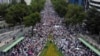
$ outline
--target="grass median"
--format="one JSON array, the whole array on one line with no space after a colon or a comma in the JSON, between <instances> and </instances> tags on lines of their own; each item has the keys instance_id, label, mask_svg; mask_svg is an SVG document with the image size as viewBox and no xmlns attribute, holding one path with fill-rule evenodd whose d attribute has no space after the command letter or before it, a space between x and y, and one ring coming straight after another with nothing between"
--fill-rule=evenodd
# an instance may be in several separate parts
<instances>
[{"instance_id":1,"label":"grass median","mask_svg":"<svg viewBox=\"0 0 100 56\"><path fill-rule=\"evenodd\" d=\"M63 56L63 55L58 49L54 43L50 41L47 41L47 43L42 52L40 55L41 56Z\"/></svg>"}]
</instances>

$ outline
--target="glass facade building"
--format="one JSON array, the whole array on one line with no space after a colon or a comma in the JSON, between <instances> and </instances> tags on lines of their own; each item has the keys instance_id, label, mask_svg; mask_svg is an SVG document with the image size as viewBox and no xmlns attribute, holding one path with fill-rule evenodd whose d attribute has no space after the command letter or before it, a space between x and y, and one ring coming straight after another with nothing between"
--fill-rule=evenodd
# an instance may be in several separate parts
<instances>
[{"instance_id":1,"label":"glass facade building","mask_svg":"<svg viewBox=\"0 0 100 56\"><path fill-rule=\"evenodd\" d=\"M84 6L87 2L87 0L69 0L69 3L80 5L80 6Z\"/></svg>"},{"instance_id":2,"label":"glass facade building","mask_svg":"<svg viewBox=\"0 0 100 56\"><path fill-rule=\"evenodd\" d=\"M87 0L69 0L69 3L74 4L76 4L83 7L85 10L88 9L89 5L89 1Z\"/></svg>"}]
</instances>

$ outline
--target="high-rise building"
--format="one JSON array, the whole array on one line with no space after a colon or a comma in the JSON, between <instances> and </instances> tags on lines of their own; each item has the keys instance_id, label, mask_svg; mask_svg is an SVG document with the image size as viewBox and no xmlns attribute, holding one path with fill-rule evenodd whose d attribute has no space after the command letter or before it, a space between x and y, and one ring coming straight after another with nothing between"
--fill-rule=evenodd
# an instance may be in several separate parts
<instances>
[{"instance_id":1,"label":"high-rise building","mask_svg":"<svg viewBox=\"0 0 100 56\"><path fill-rule=\"evenodd\" d=\"M98 11L100 11L100 0L89 0L89 8L94 8Z\"/></svg>"}]
</instances>

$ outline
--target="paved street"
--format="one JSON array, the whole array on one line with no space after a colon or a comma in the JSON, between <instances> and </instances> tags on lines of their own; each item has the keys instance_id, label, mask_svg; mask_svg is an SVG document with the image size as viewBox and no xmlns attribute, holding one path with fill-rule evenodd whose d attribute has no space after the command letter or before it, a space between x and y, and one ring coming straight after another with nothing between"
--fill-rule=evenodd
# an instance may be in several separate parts
<instances>
[{"instance_id":1,"label":"paved street","mask_svg":"<svg viewBox=\"0 0 100 56\"><path fill-rule=\"evenodd\" d=\"M21 32L21 28L10 31L2 33L1 35L0 33L0 43L1 41L0 46L1 47L7 43L8 43L14 39L12 38L17 38L24 35L24 33L28 31L30 28L26 28L28 27L24 28L23 32L22 30Z\"/></svg>"},{"instance_id":2,"label":"paved street","mask_svg":"<svg viewBox=\"0 0 100 56\"><path fill-rule=\"evenodd\" d=\"M22 32L18 32L18 34L16 36L20 34L24 33L25 39L15 47L10 50L9 53L5 54L2 54L2 56L38 56L40 54L44 47L47 41L49 35L52 35L53 37L54 44L56 44L59 49L64 55L65 56L95 56L97 55L90 50L90 49L85 46L78 40L76 36L69 31L68 30L70 29L67 29L63 22L63 18L59 17L56 12L55 12L52 4L50 0L46 0L46 2L44 8L41 12L41 22L36 24L34 27L33 31L34 29L34 32L33 37L30 37L30 34L31 30L28 30L31 28L24 28L24 31ZM12 34L14 34L13 32ZM16 32L17 34L17 31Z\"/></svg>"},{"instance_id":3,"label":"paved street","mask_svg":"<svg viewBox=\"0 0 100 56\"><path fill-rule=\"evenodd\" d=\"M64 55L65 56L92 56L90 55L95 56L93 52L86 48L87 47L82 45L84 44L80 44L82 43L77 39L77 37L73 35L75 34L70 34L70 32L66 30L69 30L67 29L66 29L65 25L63 25L62 21L63 23L63 18L60 18L54 10L52 4L50 0L47 0L47 3L45 4L45 8L43 12L41 13L43 13L43 17L42 22L44 24L44 28L41 24L41 28L42 26L44 30L43 31L47 33L45 34L52 34L54 38L55 43L58 47L58 48L62 50L62 52ZM40 32L42 31L37 31ZM47 27L49 28L46 28Z\"/></svg>"}]
</instances>

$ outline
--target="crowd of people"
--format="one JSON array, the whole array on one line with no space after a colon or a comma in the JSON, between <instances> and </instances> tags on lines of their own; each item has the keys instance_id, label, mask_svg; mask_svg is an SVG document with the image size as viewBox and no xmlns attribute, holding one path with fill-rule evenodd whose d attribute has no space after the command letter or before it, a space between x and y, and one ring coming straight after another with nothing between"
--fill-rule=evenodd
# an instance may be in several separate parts
<instances>
[{"instance_id":1,"label":"crowd of people","mask_svg":"<svg viewBox=\"0 0 100 56\"><path fill-rule=\"evenodd\" d=\"M7 53L6 54L4 53L0 56L39 56L39 55L43 49L47 41L49 33L50 34L53 36L53 40L55 44L56 44L58 48L64 55L65 56L96 56L95 53L94 53L80 42L76 37L76 34L72 33L74 32L67 31L71 29L67 29L63 23L63 18L60 18L55 11L54 12L53 6L50 0L46 0L45 6L43 10L41 12L41 22L36 24L34 27L33 32L34 30L33 35L32 37L31 34L31 30L28 30L28 31L24 33L24 40L23 40L13 48Z\"/></svg>"},{"instance_id":2,"label":"crowd of people","mask_svg":"<svg viewBox=\"0 0 100 56\"><path fill-rule=\"evenodd\" d=\"M47 9L48 12L44 18L46 17L47 19L48 20L44 19L46 23L47 21L47 25L50 25L49 30L50 28L50 33L54 38L54 42L62 53L65 55L63 56L97 56L94 52L87 47L77 39L77 35L73 30L72 28L66 28L64 24L63 23L63 18L60 18L53 9L52 5L50 1L51 0L48 0L47 6L48 4Z\"/></svg>"},{"instance_id":3,"label":"crowd of people","mask_svg":"<svg viewBox=\"0 0 100 56\"><path fill-rule=\"evenodd\" d=\"M0 55L3 56L38 56L41 52L43 48L44 47L46 42L46 38L41 37L37 34L36 34L33 36L31 36L31 31L29 28L28 32L25 32L24 36L24 40L23 40L19 43L6 53L1 52Z\"/></svg>"}]
</instances>

